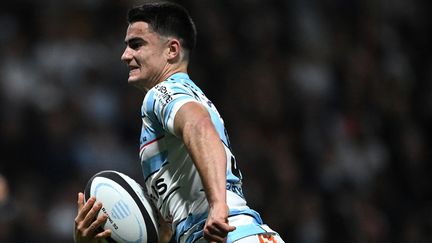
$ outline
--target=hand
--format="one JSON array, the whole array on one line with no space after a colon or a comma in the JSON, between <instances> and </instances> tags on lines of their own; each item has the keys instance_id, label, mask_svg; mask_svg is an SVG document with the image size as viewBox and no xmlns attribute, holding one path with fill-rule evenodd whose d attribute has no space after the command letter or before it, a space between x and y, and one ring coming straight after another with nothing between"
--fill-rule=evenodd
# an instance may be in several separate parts
<instances>
[{"instance_id":1,"label":"hand","mask_svg":"<svg viewBox=\"0 0 432 243\"><path fill-rule=\"evenodd\" d=\"M158 215L157 218L159 226L159 243L166 243L170 242L171 238L172 238L173 234L171 227L171 225L172 221L165 221L164 219L158 210L156 210Z\"/></svg>"},{"instance_id":2,"label":"hand","mask_svg":"<svg viewBox=\"0 0 432 243\"><path fill-rule=\"evenodd\" d=\"M235 230L236 228L228 224L228 208L226 204L218 204L210 207L208 217L205 224L204 229L204 237L207 241L212 242L222 243L226 241L226 237L228 233Z\"/></svg>"},{"instance_id":3,"label":"hand","mask_svg":"<svg viewBox=\"0 0 432 243\"><path fill-rule=\"evenodd\" d=\"M93 195L84 206L84 194L80 192L78 195L78 213L75 219L75 226L74 239L76 243L95 243L100 241L101 239L109 237L111 234L111 230L107 229L102 232L98 233L96 231L99 227L105 223L108 217L106 214L103 214L97 218L96 217L99 211L102 207L102 204L99 202L95 203L96 199Z\"/></svg>"}]
</instances>

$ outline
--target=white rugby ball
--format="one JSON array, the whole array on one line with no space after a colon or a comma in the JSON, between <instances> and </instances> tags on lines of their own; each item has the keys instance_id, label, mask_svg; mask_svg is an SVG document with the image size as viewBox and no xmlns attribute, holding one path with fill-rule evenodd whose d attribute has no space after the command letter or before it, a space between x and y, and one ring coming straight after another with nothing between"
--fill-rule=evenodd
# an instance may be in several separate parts
<instances>
[{"instance_id":1,"label":"white rugby ball","mask_svg":"<svg viewBox=\"0 0 432 243\"><path fill-rule=\"evenodd\" d=\"M127 243L131 242L138 243L153 243L158 242L159 235L157 223L157 215L148 198L139 184L131 178L124 174L116 171L109 170L99 172L89 180L85 189L85 202L92 196L96 196L96 201L102 202L102 207L98 215L99 217L103 212L109 216L106 222L103 226L104 229L111 229L112 232L111 237L106 239L107 242Z\"/></svg>"}]
</instances>

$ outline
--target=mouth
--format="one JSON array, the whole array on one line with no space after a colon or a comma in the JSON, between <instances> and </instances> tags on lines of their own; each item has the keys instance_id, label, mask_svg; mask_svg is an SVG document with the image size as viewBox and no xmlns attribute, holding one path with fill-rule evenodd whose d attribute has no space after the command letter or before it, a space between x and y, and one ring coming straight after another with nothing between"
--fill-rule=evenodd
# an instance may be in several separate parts
<instances>
[{"instance_id":1,"label":"mouth","mask_svg":"<svg viewBox=\"0 0 432 243\"><path fill-rule=\"evenodd\" d=\"M139 67L137 66L129 66L129 75L131 75L135 73L139 72Z\"/></svg>"}]
</instances>

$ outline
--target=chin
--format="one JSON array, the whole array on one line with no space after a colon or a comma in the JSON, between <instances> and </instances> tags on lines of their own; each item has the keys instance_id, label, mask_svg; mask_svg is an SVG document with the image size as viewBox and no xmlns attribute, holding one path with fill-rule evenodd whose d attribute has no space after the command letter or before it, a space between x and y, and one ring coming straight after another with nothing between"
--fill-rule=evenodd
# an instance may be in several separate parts
<instances>
[{"instance_id":1,"label":"chin","mask_svg":"<svg viewBox=\"0 0 432 243\"><path fill-rule=\"evenodd\" d=\"M141 79L135 78L131 78L131 76L128 80L128 84L136 87L140 89L142 89L145 85L144 86L145 81Z\"/></svg>"},{"instance_id":2,"label":"chin","mask_svg":"<svg viewBox=\"0 0 432 243\"><path fill-rule=\"evenodd\" d=\"M133 76L129 76L128 81L129 84L133 84L141 82L139 81L141 80L137 77Z\"/></svg>"}]
</instances>

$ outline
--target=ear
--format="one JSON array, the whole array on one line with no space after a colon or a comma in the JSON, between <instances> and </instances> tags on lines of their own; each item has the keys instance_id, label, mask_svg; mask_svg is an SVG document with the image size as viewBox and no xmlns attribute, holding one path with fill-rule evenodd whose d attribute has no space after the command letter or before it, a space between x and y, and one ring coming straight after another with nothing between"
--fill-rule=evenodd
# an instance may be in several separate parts
<instances>
[{"instance_id":1,"label":"ear","mask_svg":"<svg viewBox=\"0 0 432 243\"><path fill-rule=\"evenodd\" d=\"M180 57L181 45L179 41L179 40L172 38L174 39L169 40L168 46L167 57L168 61L174 61L179 59Z\"/></svg>"}]
</instances>

